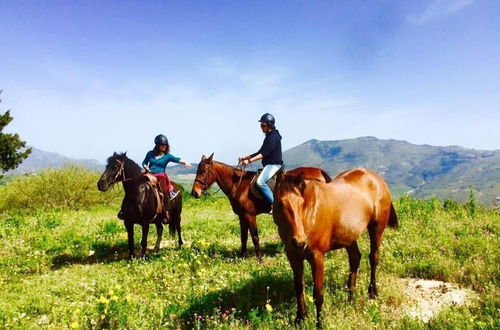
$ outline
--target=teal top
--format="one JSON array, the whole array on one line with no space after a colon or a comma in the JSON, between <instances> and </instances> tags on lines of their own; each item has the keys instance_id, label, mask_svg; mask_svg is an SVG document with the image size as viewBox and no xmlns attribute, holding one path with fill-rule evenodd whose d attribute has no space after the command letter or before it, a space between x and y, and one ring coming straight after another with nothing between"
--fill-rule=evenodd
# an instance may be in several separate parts
<instances>
[{"instance_id":1,"label":"teal top","mask_svg":"<svg viewBox=\"0 0 500 330\"><path fill-rule=\"evenodd\" d=\"M165 154L158 158L155 157L155 154L153 150L152 150L147 153L147 154L142 164L143 166L145 165L149 166L149 168L153 174L164 173L167 165L169 162L173 162L178 163L181 159L178 157L176 157L169 153Z\"/></svg>"}]
</instances>

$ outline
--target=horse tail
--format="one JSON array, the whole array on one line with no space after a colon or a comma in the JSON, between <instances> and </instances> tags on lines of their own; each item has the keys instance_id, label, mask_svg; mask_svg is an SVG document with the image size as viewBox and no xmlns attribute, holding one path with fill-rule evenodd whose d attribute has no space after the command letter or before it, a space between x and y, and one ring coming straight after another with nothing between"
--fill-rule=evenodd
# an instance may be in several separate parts
<instances>
[{"instance_id":1,"label":"horse tail","mask_svg":"<svg viewBox=\"0 0 500 330\"><path fill-rule=\"evenodd\" d=\"M169 233L171 237L171 238L175 238L176 230L176 221L178 220L174 219L171 219L170 223L169 221Z\"/></svg>"},{"instance_id":2,"label":"horse tail","mask_svg":"<svg viewBox=\"0 0 500 330\"><path fill-rule=\"evenodd\" d=\"M399 226L399 224L396 212L392 203L391 201L390 208L390 212L388 221L388 225L389 227L398 228Z\"/></svg>"},{"instance_id":3,"label":"horse tail","mask_svg":"<svg viewBox=\"0 0 500 330\"><path fill-rule=\"evenodd\" d=\"M322 174L324 178L326 183L330 183L332 180L332 179L322 168L321 170L321 174Z\"/></svg>"}]
</instances>

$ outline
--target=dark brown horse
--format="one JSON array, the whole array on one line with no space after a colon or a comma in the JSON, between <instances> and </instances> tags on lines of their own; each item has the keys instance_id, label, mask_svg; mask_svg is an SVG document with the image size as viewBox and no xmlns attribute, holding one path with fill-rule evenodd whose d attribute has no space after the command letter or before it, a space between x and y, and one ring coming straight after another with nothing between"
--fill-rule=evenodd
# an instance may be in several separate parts
<instances>
[{"instance_id":1,"label":"dark brown horse","mask_svg":"<svg viewBox=\"0 0 500 330\"><path fill-rule=\"evenodd\" d=\"M247 248L248 232L249 230L254 245L257 258L261 257L258 232L257 228L256 215L263 213L268 213L272 206L266 201L255 196L250 190L250 185L257 172L239 170L220 162L214 161L213 154L207 158L203 155L198 166L196 177L192 189L192 195L197 199L208 190L215 181L224 193L228 197L234 213L238 216L240 222L241 248L241 254L244 258L248 256ZM302 173L305 179L315 179L324 181L331 180L327 173L320 169L309 167L302 167L287 172L290 177Z\"/></svg>"},{"instance_id":2,"label":"dark brown horse","mask_svg":"<svg viewBox=\"0 0 500 330\"><path fill-rule=\"evenodd\" d=\"M275 200L273 218L278 227L280 236L285 246L286 253L293 271L298 306L297 321L302 320L307 314L304 296L303 265L304 259L310 263L312 269L314 285L314 297L317 313L317 325L321 326L321 310L323 302L324 255L327 251L345 248L349 256L350 272L347 285L351 299L356 283L357 273L361 256L356 241L367 228L370 240L370 253L369 257L371 269L370 283L368 289L369 298L373 298L377 295L376 278L376 268L379 261L379 250L383 232L387 225L397 227L397 217L391 201L391 196L388 186L380 176L368 169L354 169L340 173L331 183L312 181L304 181L302 175L291 177L285 174L278 177L275 190Z\"/></svg>"},{"instance_id":3,"label":"dark brown horse","mask_svg":"<svg viewBox=\"0 0 500 330\"><path fill-rule=\"evenodd\" d=\"M122 182L125 194L122 204L122 213L128 236L129 258L134 258L134 224L139 224L142 228L142 238L141 242L142 252L141 257L146 258L147 239L150 223L155 223L157 230L157 238L154 250L156 253L159 249L163 232L163 225L158 216L158 202L152 185L136 163L128 158L125 153L121 154L114 153L107 161L107 165L97 184L100 191L106 191L115 183ZM169 226L169 231L171 236L175 236L176 230L178 234L178 245L182 246L181 228L182 194L179 193L169 204L170 219ZM173 182L172 182L176 191L180 188Z\"/></svg>"}]
</instances>

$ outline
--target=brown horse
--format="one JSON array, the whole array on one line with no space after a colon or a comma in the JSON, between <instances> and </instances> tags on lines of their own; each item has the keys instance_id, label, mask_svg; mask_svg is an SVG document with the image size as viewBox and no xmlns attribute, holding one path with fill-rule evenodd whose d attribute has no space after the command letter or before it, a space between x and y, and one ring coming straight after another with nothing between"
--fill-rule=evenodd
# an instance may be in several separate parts
<instances>
[{"instance_id":1,"label":"brown horse","mask_svg":"<svg viewBox=\"0 0 500 330\"><path fill-rule=\"evenodd\" d=\"M125 193L121 209L123 214L124 224L126 228L128 236L129 258L134 259L134 224L139 224L142 228L142 236L141 243L142 251L141 258L146 258L147 248L147 241L150 224L155 223L157 230L157 239L154 249L155 253L159 250L163 232L163 225L158 217L158 201L155 195L153 186L142 172L140 167L132 160L127 157L126 153L118 154L116 152L108 159L106 168L98 182L98 189L103 192L108 190L113 184L121 182ZM169 226L169 231L172 237L173 237L177 231L179 248L183 244L181 230L182 194L178 194L169 204L170 219ZM176 190L179 189L178 185L172 182Z\"/></svg>"},{"instance_id":2,"label":"brown horse","mask_svg":"<svg viewBox=\"0 0 500 330\"><path fill-rule=\"evenodd\" d=\"M398 223L388 186L378 174L366 169L353 169L341 173L330 183L304 180L302 175L291 177L285 174L278 177L275 190L275 199L273 217L285 247L286 253L293 271L298 307L296 322L302 320L307 314L304 296L303 266L304 258L310 263L313 275L314 287L314 297L317 313L317 325L321 326L321 310L323 302L324 255L327 251L345 248L349 256L350 272L347 284L351 299L356 285L357 272L361 256L356 242L366 228L370 238L370 258L371 273L368 293L370 298L374 298L377 293L375 273L379 258L379 249L383 232L387 225L397 227Z\"/></svg>"},{"instance_id":3,"label":"brown horse","mask_svg":"<svg viewBox=\"0 0 500 330\"><path fill-rule=\"evenodd\" d=\"M206 192L215 181L224 193L228 197L234 213L238 216L240 223L241 249L241 254L244 258L248 256L247 248L248 232L249 230L254 245L257 257L261 258L258 232L257 228L256 215L263 213L267 213L271 210L271 206L268 202L253 195L250 190L250 185L257 172L239 170L220 162L214 161L213 154L207 158L203 155L198 167L192 190L192 195L196 198L200 198L202 194ZM303 179L315 179L323 181L332 181L327 173L320 169L309 167L302 167L287 172L290 177L303 173Z\"/></svg>"}]
</instances>

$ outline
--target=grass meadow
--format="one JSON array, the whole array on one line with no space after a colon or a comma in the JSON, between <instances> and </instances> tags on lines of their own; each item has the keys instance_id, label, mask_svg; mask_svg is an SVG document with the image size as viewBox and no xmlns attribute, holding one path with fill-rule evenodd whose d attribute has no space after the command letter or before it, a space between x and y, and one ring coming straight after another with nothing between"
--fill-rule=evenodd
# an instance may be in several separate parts
<instances>
[{"instance_id":1,"label":"grass meadow","mask_svg":"<svg viewBox=\"0 0 500 330\"><path fill-rule=\"evenodd\" d=\"M258 220L261 244L265 256L260 264L252 252L247 260L240 258L239 224L226 198L218 196L194 200L184 193L185 199L182 224L185 245L181 250L165 232L162 249L145 260L127 261L127 235L122 222L116 217L121 197L121 188L117 187L108 193L98 193L95 185L98 175L75 168L69 168L58 171L47 171L36 177L20 177L0 187L0 329L143 329L166 328L251 329L314 328L315 322L310 267L306 263L305 276L309 317L299 326L294 325L296 303L291 271L271 215L259 215ZM353 302L348 301L345 286L348 273L348 259L344 250L330 252L326 259L325 300L323 308L324 327L328 328L349 329L500 329L500 260L499 246L500 214L475 203L473 196L466 205L436 199L420 200L405 196L394 201L400 224L400 229L387 229L383 239L378 277L379 298L368 300L367 289L369 277L368 238L365 234L359 243L363 257L358 276L358 285ZM410 303L403 292L401 278L435 279L452 282L475 291L479 297L466 305L452 307L425 323L405 315L404 306ZM156 237L154 225L150 230L149 242L152 247ZM138 249L141 228L136 225L136 245ZM68 187L78 187L76 196L67 192ZM43 198L38 197L42 190L45 194Z\"/></svg>"}]
</instances>

